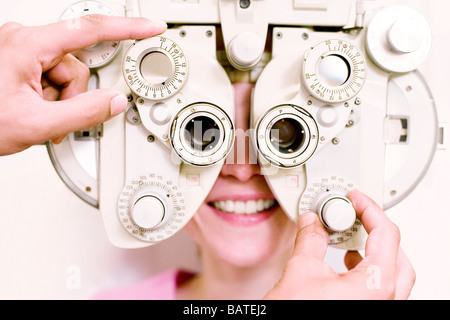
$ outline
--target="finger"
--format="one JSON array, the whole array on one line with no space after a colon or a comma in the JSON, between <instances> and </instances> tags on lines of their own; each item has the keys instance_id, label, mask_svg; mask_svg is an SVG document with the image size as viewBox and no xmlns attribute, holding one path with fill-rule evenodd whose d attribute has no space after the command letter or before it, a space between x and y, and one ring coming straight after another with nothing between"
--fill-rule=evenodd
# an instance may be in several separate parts
<instances>
[{"instance_id":1,"label":"finger","mask_svg":"<svg viewBox=\"0 0 450 320\"><path fill-rule=\"evenodd\" d=\"M60 62L54 67L46 72L46 77L52 84L61 87L61 92L60 99L63 100L69 99L79 94L87 91L89 82L90 72L87 66L85 65L72 55L70 54L64 56Z\"/></svg>"},{"instance_id":2,"label":"finger","mask_svg":"<svg viewBox=\"0 0 450 320\"><path fill-rule=\"evenodd\" d=\"M312 257L320 259L324 258L328 247L329 233L325 230L316 213L311 212L303 213L299 218L298 224L300 231L298 232L295 244L294 253L295 256L303 256Z\"/></svg>"},{"instance_id":3,"label":"finger","mask_svg":"<svg viewBox=\"0 0 450 320\"><path fill-rule=\"evenodd\" d=\"M416 280L416 274L413 267L411 263L407 257L404 251L400 248L398 257L397 266L397 277L396 286L395 299L400 300L404 300L408 299L413 288Z\"/></svg>"},{"instance_id":4,"label":"finger","mask_svg":"<svg viewBox=\"0 0 450 320\"><path fill-rule=\"evenodd\" d=\"M47 80L45 76L43 76L41 80L42 90L42 95L44 100L51 101L56 101L59 99L60 93L60 89L56 86Z\"/></svg>"},{"instance_id":5,"label":"finger","mask_svg":"<svg viewBox=\"0 0 450 320\"><path fill-rule=\"evenodd\" d=\"M153 22L144 18L129 18L112 16L96 15L88 15L82 17L38 27L34 27L40 30L36 33L40 35L41 46L43 50L48 50L48 48L54 48L59 51L54 54L57 56L65 54L84 48L89 47L97 43L105 41L118 41L132 39L144 39L162 33L167 29L167 24L160 22Z\"/></svg>"},{"instance_id":6,"label":"finger","mask_svg":"<svg viewBox=\"0 0 450 320\"><path fill-rule=\"evenodd\" d=\"M128 101L126 96L117 91L106 89L100 89L87 92L76 96L70 99L56 102L48 103L42 108L42 112L46 115L45 119L46 125L45 130L46 140L50 140L57 139L66 135L71 132L87 129L103 123L122 112L126 109Z\"/></svg>"},{"instance_id":7,"label":"finger","mask_svg":"<svg viewBox=\"0 0 450 320\"><path fill-rule=\"evenodd\" d=\"M345 256L344 259L344 263L349 271L355 268L363 259L363 258L358 251L348 251Z\"/></svg>"},{"instance_id":8,"label":"finger","mask_svg":"<svg viewBox=\"0 0 450 320\"><path fill-rule=\"evenodd\" d=\"M46 78L50 81L52 86L58 86L62 89L59 93L59 99L64 100L69 99L87 91L89 82L90 72L87 66L81 62L71 54L67 54L62 59L55 67L46 72ZM59 144L65 139L65 135L51 140L55 144ZM47 90L44 91L44 99L49 97L49 91L51 92L54 90Z\"/></svg>"},{"instance_id":9,"label":"finger","mask_svg":"<svg viewBox=\"0 0 450 320\"><path fill-rule=\"evenodd\" d=\"M394 268L397 260L399 244L400 242L400 234L396 225L390 221L390 220L381 208L371 199L359 191L353 191L349 193L348 197L352 202L358 218L362 223L368 234L365 251L366 257L370 257L370 262L382 266Z\"/></svg>"}]
</instances>

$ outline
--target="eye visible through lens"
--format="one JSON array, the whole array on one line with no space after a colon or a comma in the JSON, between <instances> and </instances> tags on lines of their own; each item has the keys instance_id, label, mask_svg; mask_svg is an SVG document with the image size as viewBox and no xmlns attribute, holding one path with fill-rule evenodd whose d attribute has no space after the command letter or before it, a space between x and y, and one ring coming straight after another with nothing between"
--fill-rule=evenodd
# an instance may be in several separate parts
<instances>
[{"instance_id":1,"label":"eye visible through lens","mask_svg":"<svg viewBox=\"0 0 450 320\"><path fill-rule=\"evenodd\" d=\"M302 147L305 141L305 132L303 126L299 122L294 119L290 118L285 118L280 120L279 120L274 124L270 130L270 141L273 147L277 149L280 153L289 154L294 153Z\"/></svg>"},{"instance_id":2,"label":"eye visible through lens","mask_svg":"<svg viewBox=\"0 0 450 320\"><path fill-rule=\"evenodd\" d=\"M216 122L211 118L204 116L199 116L192 119L186 124L184 132L184 137L188 145L193 149L197 151L208 151L214 149L218 144L220 140L220 131L218 126Z\"/></svg>"}]
</instances>

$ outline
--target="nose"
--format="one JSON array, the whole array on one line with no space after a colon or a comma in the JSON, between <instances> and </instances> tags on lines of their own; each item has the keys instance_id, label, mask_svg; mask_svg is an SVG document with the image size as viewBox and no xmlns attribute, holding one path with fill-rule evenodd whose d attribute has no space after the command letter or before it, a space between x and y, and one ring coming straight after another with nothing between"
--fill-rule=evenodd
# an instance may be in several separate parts
<instances>
[{"instance_id":1,"label":"nose","mask_svg":"<svg viewBox=\"0 0 450 320\"><path fill-rule=\"evenodd\" d=\"M252 177L261 175L261 171L257 159L257 155L251 143L251 140L249 136L249 130L245 131L237 128L234 147L232 151L228 156L222 169L221 174L223 176L233 177L240 181L244 182L250 180Z\"/></svg>"},{"instance_id":2,"label":"nose","mask_svg":"<svg viewBox=\"0 0 450 320\"><path fill-rule=\"evenodd\" d=\"M240 181L247 181L253 177L261 174L260 168L258 164L256 151L254 149L251 142L250 115L251 109L251 96L254 85L250 83L234 83L235 103L235 142L233 150L227 158L221 172L222 176L234 177Z\"/></svg>"}]
</instances>

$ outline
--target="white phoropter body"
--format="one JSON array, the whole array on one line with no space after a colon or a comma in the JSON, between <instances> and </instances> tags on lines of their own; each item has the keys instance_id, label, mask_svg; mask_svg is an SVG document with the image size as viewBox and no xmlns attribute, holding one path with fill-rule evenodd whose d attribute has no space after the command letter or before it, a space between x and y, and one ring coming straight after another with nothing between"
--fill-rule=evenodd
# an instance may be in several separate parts
<instances>
[{"instance_id":1,"label":"white phoropter body","mask_svg":"<svg viewBox=\"0 0 450 320\"><path fill-rule=\"evenodd\" d=\"M347 249L360 249L364 242L364 233L346 196L351 186L368 194L384 208L390 208L406 197L425 174L436 148L438 126L434 102L426 84L416 69L424 62L431 44L430 27L417 11L384 3L347 0L339 3L328 1L318 3L282 1L251 2L247 7L236 2L208 0L201 3L172 5L169 1L130 1L119 11L114 5L93 1L76 3L64 12L64 19L88 13L131 15L162 19L180 26L163 35L138 41L97 45L82 51L78 57L98 73L99 87L114 87L130 95L130 106L126 114L106 124L98 139L100 176L88 178L72 158L73 139L68 139L60 147L53 146L52 159L68 185L89 203L100 206L108 233L114 244L124 247L141 247L155 243L172 235L187 223L212 186L233 143L233 94L230 82L217 60L215 24L221 24L226 56L235 68L252 73L254 67L259 69L269 28L273 35L271 60L258 79L253 97L252 126L255 130L254 143L260 153L262 170L280 205L294 221L306 210L315 210L330 233L330 244ZM313 29L296 27L299 20L307 25L335 28L336 32L321 32ZM201 135L190 135L199 122ZM170 186L178 188L175 196L169 192ZM335 178L340 179L338 184L325 182ZM151 179L158 175L162 181L156 183ZM300 135L285 135L293 130Z\"/></svg>"}]
</instances>

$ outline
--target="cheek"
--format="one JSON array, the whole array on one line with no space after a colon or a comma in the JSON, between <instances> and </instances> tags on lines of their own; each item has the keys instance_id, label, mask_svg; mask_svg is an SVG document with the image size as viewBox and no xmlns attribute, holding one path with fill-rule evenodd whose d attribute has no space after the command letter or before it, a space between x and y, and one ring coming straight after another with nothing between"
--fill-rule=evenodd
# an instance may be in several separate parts
<instances>
[{"instance_id":1,"label":"cheek","mask_svg":"<svg viewBox=\"0 0 450 320\"><path fill-rule=\"evenodd\" d=\"M203 252L221 261L232 265L249 267L266 263L278 258L283 257L290 256L297 231L296 224L290 220L279 207L272 217L266 221L256 226L248 227L238 227L230 225L214 215L208 205L204 204L186 226L185 231L199 246Z\"/></svg>"}]
</instances>

